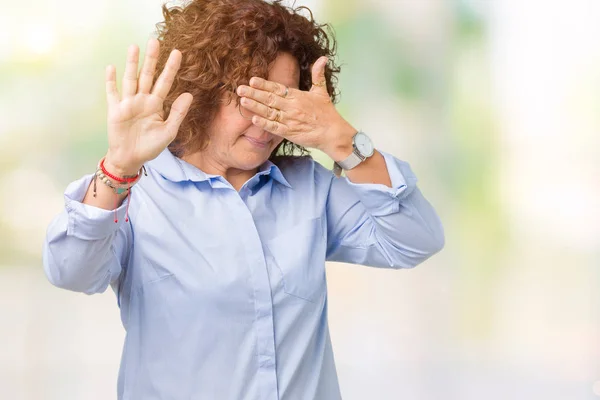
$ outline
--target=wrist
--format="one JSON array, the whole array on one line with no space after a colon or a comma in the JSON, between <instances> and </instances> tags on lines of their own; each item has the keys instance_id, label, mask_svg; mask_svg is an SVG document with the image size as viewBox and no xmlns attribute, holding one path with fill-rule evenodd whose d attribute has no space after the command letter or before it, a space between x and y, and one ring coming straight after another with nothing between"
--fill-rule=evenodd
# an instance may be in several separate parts
<instances>
[{"instance_id":1,"label":"wrist","mask_svg":"<svg viewBox=\"0 0 600 400\"><path fill-rule=\"evenodd\" d=\"M125 164L118 163L111 160L109 155L107 155L104 161L104 165L105 169L113 175L120 177L129 177L136 176L140 170L141 166L133 166Z\"/></svg>"},{"instance_id":2,"label":"wrist","mask_svg":"<svg viewBox=\"0 0 600 400\"><path fill-rule=\"evenodd\" d=\"M357 131L356 129L344 121L344 123L333 128L328 141L321 149L324 152L332 159L336 162L346 159L354 150L353 143L353 138Z\"/></svg>"}]
</instances>

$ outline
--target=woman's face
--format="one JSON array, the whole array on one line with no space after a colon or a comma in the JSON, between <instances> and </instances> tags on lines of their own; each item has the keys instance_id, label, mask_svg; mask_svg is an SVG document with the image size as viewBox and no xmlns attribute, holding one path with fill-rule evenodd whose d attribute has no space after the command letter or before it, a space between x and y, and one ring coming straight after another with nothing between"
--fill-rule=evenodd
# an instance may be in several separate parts
<instances>
[{"instance_id":1,"label":"woman's face","mask_svg":"<svg viewBox=\"0 0 600 400\"><path fill-rule=\"evenodd\" d=\"M280 144L283 139L252 124L250 119L254 114L241 106L237 106L235 101L231 101L229 104L225 104L220 107L209 130L210 142L206 151L221 168L242 170L246 171L255 169L267 160L274 149ZM270 68L267 79L287 86L291 88L298 88L300 74L298 61L289 53L280 53Z\"/></svg>"}]
</instances>

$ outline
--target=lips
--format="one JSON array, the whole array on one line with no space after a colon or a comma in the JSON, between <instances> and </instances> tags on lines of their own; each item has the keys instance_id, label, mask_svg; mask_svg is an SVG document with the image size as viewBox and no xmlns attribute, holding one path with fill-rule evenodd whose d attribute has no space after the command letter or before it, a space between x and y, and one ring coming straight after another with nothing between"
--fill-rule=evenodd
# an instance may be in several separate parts
<instances>
[{"instance_id":1,"label":"lips","mask_svg":"<svg viewBox=\"0 0 600 400\"><path fill-rule=\"evenodd\" d=\"M269 144L271 140L269 138L268 140L262 139L252 138L248 136L244 135L247 140L256 145L260 147L265 147Z\"/></svg>"}]
</instances>

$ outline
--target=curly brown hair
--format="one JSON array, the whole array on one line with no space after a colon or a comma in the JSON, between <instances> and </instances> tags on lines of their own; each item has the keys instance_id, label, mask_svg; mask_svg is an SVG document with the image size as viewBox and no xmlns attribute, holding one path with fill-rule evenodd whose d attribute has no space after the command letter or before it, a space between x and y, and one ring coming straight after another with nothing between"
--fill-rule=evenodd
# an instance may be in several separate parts
<instances>
[{"instance_id":1,"label":"curly brown hair","mask_svg":"<svg viewBox=\"0 0 600 400\"><path fill-rule=\"evenodd\" d=\"M154 81L163 69L171 51L177 48L182 54L182 63L169 94L164 102L164 111L167 116L173 102L181 93L188 92L193 95L193 101L189 111L169 149L176 155L181 156L203 150L208 142L207 131L220 105L235 100L239 106L239 98L234 94L238 85L247 84L252 76L267 78L270 64L275 60L279 52L289 52L298 60L300 68L299 90L309 90L312 84L311 66L320 56L327 56L329 60L325 73L327 89L332 101L336 103L337 91L337 75L341 69L333 62L337 46L331 25L316 23L310 9L303 6L295 8L284 6L280 1L268 2L261 0L193 0L184 5L170 8L163 4L162 9L164 21L156 24L160 50ZM284 139L272 153L269 159L297 154L304 155L308 153L307 149ZM309 17L301 15L305 11Z\"/></svg>"}]
</instances>

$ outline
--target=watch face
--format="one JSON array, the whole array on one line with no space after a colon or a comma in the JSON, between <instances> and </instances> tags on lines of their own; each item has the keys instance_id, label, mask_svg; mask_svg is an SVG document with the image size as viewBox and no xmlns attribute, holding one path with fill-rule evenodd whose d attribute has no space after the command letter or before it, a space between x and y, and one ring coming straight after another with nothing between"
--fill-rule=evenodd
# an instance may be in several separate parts
<instances>
[{"instance_id":1,"label":"watch face","mask_svg":"<svg viewBox=\"0 0 600 400\"><path fill-rule=\"evenodd\" d=\"M364 157L371 157L374 151L374 147L372 142L368 136L362 132L358 132L355 137L354 141L355 145L358 150Z\"/></svg>"}]
</instances>

